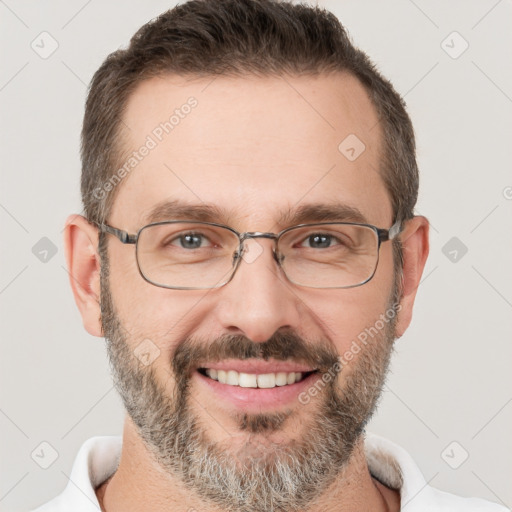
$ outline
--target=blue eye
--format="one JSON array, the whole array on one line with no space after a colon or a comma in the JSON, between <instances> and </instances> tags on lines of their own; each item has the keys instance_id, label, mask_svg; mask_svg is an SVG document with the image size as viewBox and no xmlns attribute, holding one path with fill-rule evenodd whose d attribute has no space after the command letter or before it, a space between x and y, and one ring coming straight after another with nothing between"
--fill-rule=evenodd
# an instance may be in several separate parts
<instances>
[{"instance_id":1,"label":"blue eye","mask_svg":"<svg viewBox=\"0 0 512 512\"><path fill-rule=\"evenodd\" d=\"M205 243L206 239L203 235L199 234L192 233L188 233L179 236L172 241L172 245L178 245L185 249L195 249L203 247L203 243Z\"/></svg>"},{"instance_id":2,"label":"blue eye","mask_svg":"<svg viewBox=\"0 0 512 512\"><path fill-rule=\"evenodd\" d=\"M321 233L313 233L305 238L300 244L301 247L305 247L315 249L324 249L329 248L334 246L338 246L342 243L338 237L329 234Z\"/></svg>"},{"instance_id":3,"label":"blue eye","mask_svg":"<svg viewBox=\"0 0 512 512\"><path fill-rule=\"evenodd\" d=\"M332 236L321 234L315 234L308 237L307 240L309 247L314 248L326 248L330 247L333 240Z\"/></svg>"}]
</instances>

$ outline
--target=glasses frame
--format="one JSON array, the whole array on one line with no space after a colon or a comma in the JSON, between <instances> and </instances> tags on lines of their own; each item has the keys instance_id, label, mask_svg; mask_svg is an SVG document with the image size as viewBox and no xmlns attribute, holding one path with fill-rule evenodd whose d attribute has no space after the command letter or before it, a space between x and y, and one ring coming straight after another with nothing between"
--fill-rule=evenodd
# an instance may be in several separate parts
<instances>
[{"instance_id":1,"label":"glasses frame","mask_svg":"<svg viewBox=\"0 0 512 512\"><path fill-rule=\"evenodd\" d=\"M274 240L273 256L287 280L298 286L319 289L347 289L361 286L372 280L378 267L381 243L395 239L401 231L402 223L398 219L389 229L379 228L371 224L352 222L335 222L305 223L286 228L278 233L264 232L245 232L241 233L230 227L223 224L208 222L188 220L169 220L150 223L140 228L135 235L105 223L95 223L100 232L114 235L121 243L135 245L137 267L140 275L147 282L155 286L168 289L185 290L199 290L219 288L229 283L233 278L240 264L244 249L244 242L249 239L264 238ZM163 285L150 280L141 270L138 255L138 241L141 233L148 228L154 226L179 223L186 224L198 224L223 228L235 234L239 240L239 248L234 254L233 268L231 274L227 280L214 287L180 287ZM364 281L355 285L331 287L316 287L298 284L289 278L281 264L277 248L279 240L284 234L296 228L322 226L328 225L345 225L360 226L372 229L375 233L378 241L377 250L377 260L372 274Z\"/></svg>"}]
</instances>

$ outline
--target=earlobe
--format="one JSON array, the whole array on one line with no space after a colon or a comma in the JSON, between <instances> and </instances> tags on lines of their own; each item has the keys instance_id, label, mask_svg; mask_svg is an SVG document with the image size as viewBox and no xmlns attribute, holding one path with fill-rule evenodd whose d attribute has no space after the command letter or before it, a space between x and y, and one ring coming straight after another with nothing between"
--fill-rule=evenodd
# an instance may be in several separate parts
<instances>
[{"instance_id":1,"label":"earlobe","mask_svg":"<svg viewBox=\"0 0 512 512\"><path fill-rule=\"evenodd\" d=\"M401 337L410 324L412 317L412 312L415 299L429 251L429 224L427 219L422 216L415 216L407 222L404 230L401 236L403 260L402 290L401 307L396 327L396 333L397 337Z\"/></svg>"},{"instance_id":2,"label":"earlobe","mask_svg":"<svg viewBox=\"0 0 512 512\"><path fill-rule=\"evenodd\" d=\"M75 301L80 311L85 329L93 336L103 337L101 322L100 297L100 259L97 251L98 243L98 232L97 228L80 215L70 215L66 221L64 232L64 243L66 255L66 262L71 286Z\"/></svg>"}]
</instances>

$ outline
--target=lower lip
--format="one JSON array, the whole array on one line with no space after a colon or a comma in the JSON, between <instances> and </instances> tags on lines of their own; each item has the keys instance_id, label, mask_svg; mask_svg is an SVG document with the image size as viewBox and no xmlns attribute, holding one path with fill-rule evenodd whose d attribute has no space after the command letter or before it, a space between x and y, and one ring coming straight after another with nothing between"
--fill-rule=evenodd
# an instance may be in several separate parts
<instances>
[{"instance_id":1,"label":"lower lip","mask_svg":"<svg viewBox=\"0 0 512 512\"><path fill-rule=\"evenodd\" d=\"M312 373L302 380L293 384L271 388L247 388L220 383L220 382L203 375L196 370L194 376L202 386L204 385L218 397L225 400L239 408L248 410L275 409L285 406L292 406L295 402L300 403L299 399L299 395L313 385L322 376L318 373Z\"/></svg>"}]
</instances>

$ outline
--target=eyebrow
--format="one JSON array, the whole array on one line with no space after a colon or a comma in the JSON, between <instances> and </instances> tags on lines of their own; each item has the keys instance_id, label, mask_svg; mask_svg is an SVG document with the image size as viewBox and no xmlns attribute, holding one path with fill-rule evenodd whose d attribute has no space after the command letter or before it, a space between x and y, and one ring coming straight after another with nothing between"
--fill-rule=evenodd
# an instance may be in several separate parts
<instances>
[{"instance_id":1,"label":"eyebrow","mask_svg":"<svg viewBox=\"0 0 512 512\"><path fill-rule=\"evenodd\" d=\"M204 203L200 204L191 204L176 200L166 200L159 203L150 210L143 218L143 223L151 223L169 220L190 220L202 222L214 222L221 223L221 221L226 221L229 216L226 210L213 205Z\"/></svg>"},{"instance_id":2,"label":"eyebrow","mask_svg":"<svg viewBox=\"0 0 512 512\"><path fill-rule=\"evenodd\" d=\"M357 207L341 203L322 203L318 204L307 204L291 210L282 214L278 221L280 225L288 226L306 223L321 222L345 222L368 223L367 219Z\"/></svg>"},{"instance_id":3,"label":"eyebrow","mask_svg":"<svg viewBox=\"0 0 512 512\"><path fill-rule=\"evenodd\" d=\"M201 222L211 222L223 224L228 224L236 216L226 209L215 205L205 203L197 204L192 204L177 200L165 200L154 206L143 218L143 225L158 222L170 220L189 220ZM276 220L279 227L287 227L299 224L321 222L347 222L368 223L367 219L357 207L340 203L317 203L304 205L281 213Z\"/></svg>"}]
</instances>

